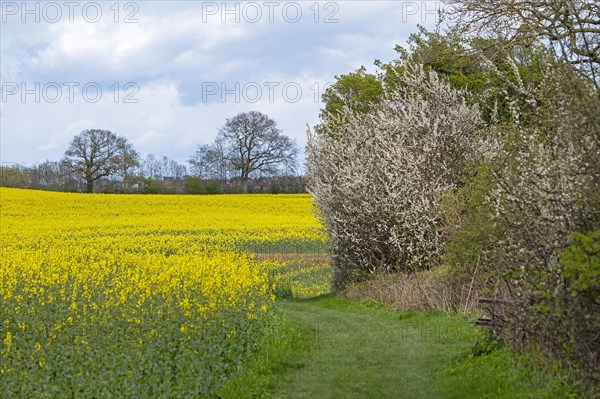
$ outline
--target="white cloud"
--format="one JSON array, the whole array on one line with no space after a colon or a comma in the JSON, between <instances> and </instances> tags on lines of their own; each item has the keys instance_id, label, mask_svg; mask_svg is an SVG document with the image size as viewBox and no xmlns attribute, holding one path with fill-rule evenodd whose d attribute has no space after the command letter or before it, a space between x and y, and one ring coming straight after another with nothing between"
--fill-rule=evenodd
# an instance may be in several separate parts
<instances>
[{"instance_id":1,"label":"white cloud","mask_svg":"<svg viewBox=\"0 0 600 399\"><path fill-rule=\"evenodd\" d=\"M75 101L69 102L66 93L57 104L43 99L37 104L30 95L23 102L18 94L0 104L0 156L3 161L33 162L60 158L73 136L85 129L96 128L108 129L129 138L142 154L168 155L183 162L199 143L210 143L227 118L244 111L257 110L274 118L285 133L304 145L306 124L313 125L317 122L323 85L333 80L334 75L350 72L361 65L370 66L376 57L386 61L394 57L393 46L405 40L422 20L420 15L406 15L406 7L397 2L340 2L335 17L339 23L323 25L322 20L330 10L321 1L318 24L313 21L312 3L303 3L303 20L296 24L287 23L276 11L274 24L268 21L265 9L259 23L233 22L221 23L219 16L203 19L201 2L142 2L134 24L114 23L108 7L114 3L103 3L107 16L94 24L85 21L79 14L73 24L66 19L58 23L22 23L14 20L2 26L0 77L5 82L27 82L30 88L36 81L42 86L49 82L77 82ZM258 102L234 101L231 94L221 101L221 92L206 101L201 92L203 82L213 82L231 89L237 81L241 86L253 81L262 86L262 94ZM88 82L99 82L104 91L98 103L85 102L79 90ZM285 83L298 85L303 91L297 102L287 101L282 91ZM123 89L126 82L134 82L140 90L134 96L138 103L123 103L124 97L133 91ZM270 101L266 82L277 82L274 101ZM118 102L114 97L114 82L119 83Z\"/></svg>"}]
</instances>

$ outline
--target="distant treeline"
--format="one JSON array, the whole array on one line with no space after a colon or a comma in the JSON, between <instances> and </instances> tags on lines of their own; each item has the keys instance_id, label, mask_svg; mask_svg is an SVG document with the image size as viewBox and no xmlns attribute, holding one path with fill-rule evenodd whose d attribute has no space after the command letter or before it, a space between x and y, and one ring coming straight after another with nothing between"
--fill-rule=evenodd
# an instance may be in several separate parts
<instances>
[{"instance_id":1,"label":"distant treeline","mask_svg":"<svg viewBox=\"0 0 600 399\"><path fill-rule=\"evenodd\" d=\"M1 167L1 185L8 187L80 192L170 194L266 193L302 193L306 191L303 177L297 177L299 147L294 140L282 134L275 121L266 115L256 111L248 111L227 119L212 144L199 145L194 153L186 162L190 164L190 168L166 156L158 157L150 153L143 159L130 141L124 136L102 129L87 129L74 136L63 156L59 161L48 160L30 167L17 163L4 163Z\"/></svg>"},{"instance_id":2,"label":"distant treeline","mask_svg":"<svg viewBox=\"0 0 600 399\"><path fill-rule=\"evenodd\" d=\"M229 194L242 193L244 189L240 178L216 179L203 179L197 176L184 175L180 176L162 176L146 177L142 174L124 178L109 177L100 179L95 183L94 191L100 193L168 194ZM69 192L86 192L86 181L81 177L58 162L47 161L33 166L26 166L22 164L11 164L0 166L0 186L6 187ZM301 176L270 176L266 177L249 178L247 193L306 193L305 177Z\"/></svg>"}]
</instances>

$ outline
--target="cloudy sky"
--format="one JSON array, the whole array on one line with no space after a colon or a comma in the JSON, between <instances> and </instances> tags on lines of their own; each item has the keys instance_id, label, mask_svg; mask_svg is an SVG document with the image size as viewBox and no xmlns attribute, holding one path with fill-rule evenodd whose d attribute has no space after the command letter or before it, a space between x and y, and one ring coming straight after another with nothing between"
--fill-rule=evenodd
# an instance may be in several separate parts
<instances>
[{"instance_id":1,"label":"cloudy sky","mask_svg":"<svg viewBox=\"0 0 600 399\"><path fill-rule=\"evenodd\" d=\"M395 58L394 45L405 43L409 34L415 32L418 24L433 28L437 19L435 10L444 6L439 1L299 1L213 2L209 1L65 2L26 2L1 0L0 57L1 100L0 105L0 157L3 164L15 162L30 165L49 159L59 160L74 135L91 128L107 129L128 138L143 156L149 154L166 155L183 163L199 144L211 142L226 119L240 112L255 110L265 113L275 120L286 135L293 137L304 147L306 125L317 124L322 90L338 75L352 71L363 65L374 71L373 60L390 61Z\"/></svg>"}]
</instances>

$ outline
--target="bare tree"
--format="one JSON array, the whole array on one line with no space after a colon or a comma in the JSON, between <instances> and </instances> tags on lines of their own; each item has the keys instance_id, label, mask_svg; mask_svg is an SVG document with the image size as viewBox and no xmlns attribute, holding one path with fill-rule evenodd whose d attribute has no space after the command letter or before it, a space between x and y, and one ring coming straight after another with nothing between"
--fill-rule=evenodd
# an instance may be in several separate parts
<instances>
[{"instance_id":1,"label":"bare tree","mask_svg":"<svg viewBox=\"0 0 600 399\"><path fill-rule=\"evenodd\" d=\"M190 163L192 171L195 174L200 178L206 178L212 163L211 156L211 145L207 144L203 144L198 146L194 155L193 154L187 162Z\"/></svg>"},{"instance_id":2,"label":"bare tree","mask_svg":"<svg viewBox=\"0 0 600 399\"><path fill-rule=\"evenodd\" d=\"M132 144L124 140L119 143L121 156L119 160L119 169L118 174L122 177L124 182L126 182L133 176L133 172L134 168L138 167L140 163L139 155L137 151L134 149Z\"/></svg>"},{"instance_id":3,"label":"bare tree","mask_svg":"<svg viewBox=\"0 0 600 399\"><path fill-rule=\"evenodd\" d=\"M162 168L164 175L169 177L176 178L180 178L184 176L187 172L187 168L183 165L179 164L177 161L166 156L163 156L162 161Z\"/></svg>"},{"instance_id":4,"label":"bare tree","mask_svg":"<svg viewBox=\"0 0 600 399\"><path fill-rule=\"evenodd\" d=\"M195 154L191 156L187 162L191 164L192 171L201 179L209 179L226 180L228 175L231 170L231 166L227 158L222 137L217 137L211 145L207 144L199 145Z\"/></svg>"},{"instance_id":5,"label":"bare tree","mask_svg":"<svg viewBox=\"0 0 600 399\"><path fill-rule=\"evenodd\" d=\"M294 170L297 162L298 147L295 141L286 136L282 135L280 130L276 126L276 122L264 114L254 111L241 113L227 120L224 126L219 131L218 139L222 141L229 161L234 169L238 172L241 179L243 192L247 192L247 184L250 177L256 173L271 175L276 174L282 170Z\"/></svg>"},{"instance_id":6,"label":"bare tree","mask_svg":"<svg viewBox=\"0 0 600 399\"><path fill-rule=\"evenodd\" d=\"M107 130L93 129L82 131L80 134L75 136L69 146L62 161L68 168L86 180L86 191L92 193L94 187L94 183L101 178L111 176L117 174L122 171L126 171L138 164L137 157L132 156L133 153L137 154L125 137L117 135Z\"/></svg>"},{"instance_id":7,"label":"bare tree","mask_svg":"<svg viewBox=\"0 0 600 399\"><path fill-rule=\"evenodd\" d=\"M163 175L162 164L160 160L158 160L154 154L148 154L141 164L141 169L142 175L146 178L151 178L157 180L162 179Z\"/></svg>"},{"instance_id":8,"label":"bare tree","mask_svg":"<svg viewBox=\"0 0 600 399\"><path fill-rule=\"evenodd\" d=\"M34 187L42 187L54 189L59 189L61 182L60 163L55 161L46 160L45 162L38 164L33 168L35 172L33 175L34 179L33 183Z\"/></svg>"},{"instance_id":9,"label":"bare tree","mask_svg":"<svg viewBox=\"0 0 600 399\"><path fill-rule=\"evenodd\" d=\"M600 5L597 1L573 0L445 0L451 6L450 14L459 16L459 23L470 32L480 36L490 32L493 36L499 35L506 36L508 44L528 45L538 39L547 40L550 44L563 59L577 67L595 82L597 88L600 84Z\"/></svg>"},{"instance_id":10,"label":"bare tree","mask_svg":"<svg viewBox=\"0 0 600 399\"><path fill-rule=\"evenodd\" d=\"M208 177L220 180L226 180L232 171L232 166L227 156L225 143L223 137L216 137L211 147L211 158L213 163L211 170L212 175Z\"/></svg>"}]
</instances>

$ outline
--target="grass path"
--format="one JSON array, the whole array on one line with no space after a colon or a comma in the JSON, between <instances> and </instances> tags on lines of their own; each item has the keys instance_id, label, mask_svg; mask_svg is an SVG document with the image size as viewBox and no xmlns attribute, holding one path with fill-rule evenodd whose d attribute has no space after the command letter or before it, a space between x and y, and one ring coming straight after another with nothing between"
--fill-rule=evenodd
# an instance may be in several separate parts
<instances>
[{"instance_id":1,"label":"grass path","mask_svg":"<svg viewBox=\"0 0 600 399\"><path fill-rule=\"evenodd\" d=\"M309 332L308 348L299 368L283 377L277 388L282 397L295 398L429 398L446 397L442 385L436 383L440 369L437 365L448 362L452 358L468 352L472 344L466 337L468 326L461 317L449 315L391 311L381 307L333 297L322 297L309 300L283 302L281 306L286 315L303 329Z\"/></svg>"},{"instance_id":2,"label":"grass path","mask_svg":"<svg viewBox=\"0 0 600 399\"><path fill-rule=\"evenodd\" d=\"M396 311L374 303L366 303L328 295L304 300L292 299L278 301L278 319L259 351L244 372L238 374L218 395L223 398L297 398L318 399L389 398L399 399L474 398L574 398L560 382L534 368L526 359L518 357L506 349L496 349L479 356L471 355L479 334L471 322L460 316L437 312Z\"/></svg>"}]
</instances>

